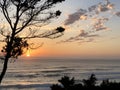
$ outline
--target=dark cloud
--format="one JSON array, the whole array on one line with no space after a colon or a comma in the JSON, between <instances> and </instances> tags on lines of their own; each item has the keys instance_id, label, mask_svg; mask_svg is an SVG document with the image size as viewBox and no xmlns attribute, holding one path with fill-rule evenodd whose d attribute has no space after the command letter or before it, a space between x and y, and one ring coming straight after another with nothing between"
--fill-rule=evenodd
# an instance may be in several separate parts
<instances>
[{"instance_id":1,"label":"dark cloud","mask_svg":"<svg viewBox=\"0 0 120 90\"><path fill-rule=\"evenodd\" d=\"M99 37L99 35L98 34L94 34L89 32L85 32L85 30L80 30L80 33L77 35L73 37L71 37L65 40L59 41L62 42L76 42L74 41L83 42L92 42L95 37Z\"/></svg>"},{"instance_id":2,"label":"dark cloud","mask_svg":"<svg viewBox=\"0 0 120 90\"><path fill-rule=\"evenodd\" d=\"M88 7L88 11L91 12L95 10L96 10L97 6L98 5L95 5Z\"/></svg>"},{"instance_id":3,"label":"dark cloud","mask_svg":"<svg viewBox=\"0 0 120 90\"><path fill-rule=\"evenodd\" d=\"M65 21L64 25L68 25L72 24L76 21L81 20L87 20L87 18L92 18L90 17L97 15L95 14L100 14L101 12L105 12L113 9L114 7L114 5L110 2L108 1L110 0L104 0L107 2L103 3L99 3L95 5L93 5L89 7L87 8L89 9L80 9L74 13L69 15L68 16L68 17ZM119 16L119 12L117 15Z\"/></svg>"},{"instance_id":4,"label":"dark cloud","mask_svg":"<svg viewBox=\"0 0 120 90\"><path fill-rule=\"evenodd\" d=\"M99 35L95 34L91 34L90 32L85 32L85 30L81 30L80 34L76 37L81 37L85 38L90 37L97 37Z\"/></svg>"},{"instance_id":5,"label":"dark cloud","mask_svg":"<svg viewBox=\"0 0 120 90\"><path fill-rule=\"evenodd\" d=\"M119 17L120 17L120 12L116 12L115 15Z\"/></svg>"},{"instance_id":6,"label":"dark cloud","mask_svg":"<svg viewBox=\"0 0 120 90\"><path fill-rule=\"evenodd\" d=\"M69 17L65 20L64 25L67 25L65 26L73 24L77 21L80 20L86 20L82 23L85 23L82 25L87 25L83 27L81 31L80 29L80 33L78 33L78 35L71 37L68 38L68 39L60 41L63 42L72 42L76 41L82 43L87 42L91 42L95 40L96 40L97 37L99 37L99 35L97 31L106 30L108 30L108 27L104 24L109 21L111 17L103 16L105 15L109 15L107 16L111 15L109 16L113 15L114 5L114 4L111 3L110 0L103 0L106 2L101 2L94 5L90 6L86 9L80 9L74 13L73 13L67 16ZM117 13L114 13L116 16L120 17L120 12L115 12ZM86 32L87 28L90 31ZM112 15L111 13L112 11Z\"/></svg>"},{"instance_id":7,"label":"dark cloud","mask_svg":"<svg viewBox=\"0 0 120 90\"><path fill-rule=\"evenodd\" d=\"M68 15L68 19L65 21L65 25L73 24L74 22L80 19L80 17L85 15L86 16L85 14L87 11L83 9L79 9L78 11L72 14Z\"/></svg>"},{"instance_id":8,"label":"dark cloud","mask_svg":"<svg viewBox=\"0 0 120 90\"><path fill-rule=\"evenodd\" d=\"M110 10L114 8L114 4L113 4L108 0L104 0L106 1L105 5L104 3L99 3L98 6L97 10L98 8L98 12L105 12Z\"/></svg>"},{"instance_id":9,"label":"dark cloud","mask_svg":"<svg viewBox=\"0 0 120 90\"><path fill-rule=\"evenodd\" d=\"M102 12L105 12L113 9L114 7L114 3L113 5L110 1L109 3L109 0L104 0L107 2L103 3L99 3L95 5L93 5L89 7L88 6L88 11L91 12L96 12L94 13L98 14Z\"/></svg>"}]
</instances>

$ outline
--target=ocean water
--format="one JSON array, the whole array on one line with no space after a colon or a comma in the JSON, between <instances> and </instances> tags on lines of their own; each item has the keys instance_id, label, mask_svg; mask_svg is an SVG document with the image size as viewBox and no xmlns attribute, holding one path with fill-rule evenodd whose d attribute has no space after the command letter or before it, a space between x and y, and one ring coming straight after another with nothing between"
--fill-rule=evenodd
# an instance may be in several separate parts
<instances>
[{"instance_id":1,"label":"ocean water","mask_svg":"<svg viewBox=\"0 0 120 90\"><path fill-rule=\"evenodd\" d=\"M79 81L87 78L93 73L95 74L98 79L99 82L104 79L109 79L112 81L117 80L115 81L120 81L120 60L114 60L94 59L95 60L89 59L63 59L53 58L48 59L42 58L25 58L20 60L18 60L14 62L12 61L9 62L9 64L7 72L0 88L0 90L50 90L50 87L52 84L56 84L58 80L59 79L63 76L67 76L74 77ZM0 70L1 72L2 65L2 61L0 64Z\"/></svg>"}]
</instances>

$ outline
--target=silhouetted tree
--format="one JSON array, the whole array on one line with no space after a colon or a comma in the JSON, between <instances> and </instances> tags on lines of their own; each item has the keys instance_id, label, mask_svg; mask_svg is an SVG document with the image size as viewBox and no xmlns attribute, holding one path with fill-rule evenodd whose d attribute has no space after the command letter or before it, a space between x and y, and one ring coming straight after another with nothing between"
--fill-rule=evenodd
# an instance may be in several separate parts
<instances>
[{"instance_id":1,"label":"silhouetted tree","mask_svg":"<svg viewBox=\"0 0 120 90\"><path fill-rule=\"evenodd\" d=\"M52 90L62 90L65 89L60 86L61 85L56 84L54 84L50 87L51 89Z\"/></svg>"},{"instance_id":2,"label":"silhouetted tree","mask_svg":"<svg viewBox=\"0 0 120 90\"><path fill-rule=\"evenodd\" d=\"M74 83L77 81L73 79L70 79L70 77L66 77L66 76L63 77L59 80L57 81L60 81L60 85L58 84L54 84L51 86L51 90L108 90L112 89L119 90L120 88L120 82L114 82L116 81L112 82L111 82L107 79L108 80L103 80L102 83L101 83L97 85L96 84L97 79L93 73L88 79L83 79L82 82L78 83Z\"/></svg>"},{"instance_id":3,"label":"silhouetted tree","mask_svg":"<svg viewBox=\"0 0 120 90\"><path fill-rule=\"evenodd\" d=\"M97 79L95 76L95 74L91 74L91 76L87 79L83 79L83 82L84 86L88 87L92 87L95 86Z\"/></svg>"},{"instance_id":4,"label":"silhouetted tree","mask_svg":"<svg viewBox=\"0 0 120 90\"><path fill-rule=\"evenodd\" d=\"M50 20L59 16L60 16L61 12L62 11L56 10L58 11L52 11L50 10L55 4L60 3L64 1L66 0L0 0L0 10L2 14L7 22L4 23L9 25L8 30L4 29L6 28L4 27L0 29L0 34L5 37L1 41L1 42L5 42L6 44L1 51L4 53L4 57L0 58L2 59L4 63L3 62L3 67L2 71L0 75L0 83L1 83L4 76L6 72L8 64L9 59L12 58L18 58L18 56L22 55L24 50L24 49L28 49L29 47L28 39L37 38L48 38L52 39L57 38L63 35L63 32L65 29L61 27L58 27L58 28L51 31L49 31L42 33L38 33L37 30L34 30L30 28L31 26L34 27L40 27L50 23ZM25 37L21 37L20 38L19 33L25 33L22 31L26 30L27 29L29 30L28 35L26 35Z\"/></svg>"},{"instance_id":5,"label":"silhouetted tree","mask_svg":"<svg viewBox=\"0 0 120 90\"><path fill-rule=\"evenodd\" d=\"M70 79L70 77L66 76L65 76L60 79L62 80L58 80L63 86L65 88L69 87L73 85L74 85L75 81L74 78Z\"/></svg>"},{"instance_id":6,"label":"silhouetted tree","mask_svg":"<svg viewBox=\"0 0 120 90\"><path fill-rule=\"evenodd\" d=\"M106 79L105 81L104 79L100 85L101 88L108 89L120 89L120 83L115 81L113 82L109 81L109 79Z\"/></svg>"},{"instance_id":7,"label":"silhouetted tree","mask_svg":"<svg viewBox=\"0 0 120 90\"><path fill-rule=\"evenodd\" d=\"M62 77L60 80L57 81L62 85L55 84L51 86L51 89L54 90L69 90L70 87L74 86L75 82L74 78L71 78L67 76Z\"/></svg>"},{"instance_id":8,"label":"silhouetted tree","mask_svg":"<svg viewBox=\"0 0 120 90\"><path fill-rule=\"evenodd\" d=\"M109 81L108 79L104 80L103 80L101 84L101 87L108 87L110 82Z\"/></svg>"}]
</instances>

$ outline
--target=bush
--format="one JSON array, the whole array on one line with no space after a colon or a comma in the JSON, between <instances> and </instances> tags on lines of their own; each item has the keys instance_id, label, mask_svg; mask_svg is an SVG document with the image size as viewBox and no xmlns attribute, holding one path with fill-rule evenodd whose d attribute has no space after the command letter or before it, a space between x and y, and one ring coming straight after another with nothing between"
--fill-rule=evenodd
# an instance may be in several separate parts
<instances>
[{"instance_id":1,"label":"bush","mask_svg":"<svg viewBox=\"0 0 120 90\"><path fill-rule=\"evenodd\" d=\"M106 89L104 90L112 89L116 89L116 90L120 89L120 83L118 82L111 82L107 79L108 80L103 80L101 84L100 85L96 85L97 79L95 75L94 74L90 74L92 75L87 79L83 79L81 83L76 84L75 82L76 80L75 81L74 77L70 79L70 77L66 76L63 77L59 80L57 81L60 82L60 85L56 84L54 84L51 86L51 90L102 90Z\"/></svg>"},{"instance_id":2,"label":"bush","mask_svg":"<svg viewBox=\"0 0 120 90\"><path fill-rule=\"evenodd\" d=\"M97 79L94 74L90 74L92 75L87 79L83 79L83 81L82 81L85 87L91 87L95 86Z\"/></svg>"}]
</instances>

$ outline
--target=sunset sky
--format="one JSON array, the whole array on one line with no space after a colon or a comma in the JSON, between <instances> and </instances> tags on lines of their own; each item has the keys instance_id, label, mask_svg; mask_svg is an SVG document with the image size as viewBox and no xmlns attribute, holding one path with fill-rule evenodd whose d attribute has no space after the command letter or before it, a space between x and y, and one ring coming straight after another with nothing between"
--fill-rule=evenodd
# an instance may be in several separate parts
<instances>
[{"instance_id":1,"label":"sunset sky","mask_svg":"<svg viewBox=\"0 0 120 90\"><path fill-rule=\"evenodd\" d=\"M119 6L120 0L110 0L110 2L106 0L66 0L64 3L57 5L55 9L59 9L62 11L62 15L57 19L56 19L49 25L45 27L48 28L53 28L59 26L63 26L66 28L65 35L58 39L53 40L45 39L39 40L42 42L43 40L44 44L41 48L40 48L36 50L30 50L31 56L35 56L40 57L38 56L53 57L70 57L89 58L120 58L120 35L120 25L119 27L120 19L120 10ZM97 15L92 13L93 17L87 17L88 19L83 20L79 18L78 20L76 17L81 15L79 11L80 9L87 10L92 6L98 6L98 5L101 1L102 3L102 5L108 3L106 2L110 3L111 8L109 9L111 10L102 11L98 12L101 14ZM108 18L109 20L104 21L100 24L105 24L102 26L106 29L96 30L98 29L92 30L91 27L95 24L99 18ZM88 36L83 36L84 40L70 40L71 37L75 37L83 30L86 32L90 32L94 31L95 32L89 34L94 35L90 37ZM87 12L87 15L91 14L89 13L91 12ZM94 17L95 19L95 20L93 19Z\"/></svg>"},{"instance_id":2,"label":"sunset sky","mask_svg":"<svg viewBox=\"0 0 120 90\"><path fill-rule=\"evenodd\" d=\"M120 0L66 0L66 1L60 4L56 5L56 8L53 9L57 10L61 10L62 12L61 16L57 19L52 20L50 24L41 28L42 29L50 29L55 28L59 26L63 26L66 30L64 34L65 35L61 37L53 40L47 39L35 39L30 42L34 42L37 44L44 42L43 46L37 49L33 50L29 50L28 55L29 53L31 57L69 57L88 58L120 58L120 8L119 3L120 5Z\"/></svg>"}]
</instances>

